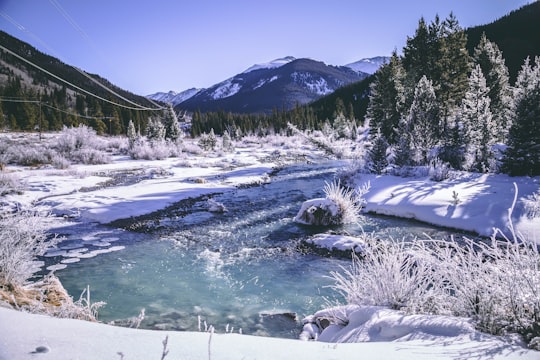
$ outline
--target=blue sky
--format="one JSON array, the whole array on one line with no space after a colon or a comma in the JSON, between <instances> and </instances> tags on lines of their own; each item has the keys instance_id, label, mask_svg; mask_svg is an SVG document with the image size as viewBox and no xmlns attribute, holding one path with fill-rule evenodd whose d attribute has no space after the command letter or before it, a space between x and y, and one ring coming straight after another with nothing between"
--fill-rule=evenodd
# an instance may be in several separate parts
<instances>
[{"instance_id":1,"label":"blue sky","mask_svg":"<svg viewBox=\"0 0 540 360\"><path fill-rule=\"evenodd\" d=\"M261 63L285 56L307 57L333 65L343 65L367 57L390 54L396 48L400 51L404 45L407 37L413 35L421 16L430 22L438 13L443 20L452 10L462 26L467 27L489 23L526 4L532 0L335 0L331 1L295 0L252 1L242 0L157 0L151 1L115 0L0 0L0 29L71 65L102 76L119 86L137 94L145 95L159 91L180 91L193 87L208 87L243 71L255 63Z\"/></svg>"}]
</instances>

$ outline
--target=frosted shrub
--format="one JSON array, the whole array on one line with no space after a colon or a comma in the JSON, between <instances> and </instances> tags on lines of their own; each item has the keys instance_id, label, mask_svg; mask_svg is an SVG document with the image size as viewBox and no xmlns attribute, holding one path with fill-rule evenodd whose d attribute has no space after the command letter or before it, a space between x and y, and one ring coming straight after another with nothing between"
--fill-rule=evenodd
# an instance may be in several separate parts
<instances>
[{"instance_id":1,"label":"frosted shrub","mask_svg":"<svg viewBox=\"0 0 540 360\"><path fill-rule=\"evenodd\" d=\"M27 279L31 277L35 269L34 262L36 257L44 254L49 247L55 245L57 241L56 238L47 239L46 230L45 217L37 213L25 212L18 212L16 213L10 213L0 214L0 285L15 286L23 285Z\"/></svg>"},{"instance_id":2,"label":"frosted shrub","mask_svg":"<svg viewBox=\"0 0 540 360\"><path fill-rule=\"evenodd\" d=\"M437 283L429 256L429 251L423 242L407 243L403 241L382 241L371 235L364 234L365 250L360 257L353 253L352 266L348 269L342 267L342 273L332 271L331 275L336 282L332 287L346 299L349 304L386 306L393 309L405 310L411 313L440 313L445 311L439 308L445 296L439 288L433 285Z\"/></svg>"},{"instance_id":3,"label":"frosted shrub","mask_svg":"<svg viewBox=\"0 0 540 360\"><path fill-rule=\"evenodd\" d=\"M92 129L84 125L80 125L79 127L71 128L64 127L60 135L57 140L56 149L68 160L85 164L105 164L111 162L110 156L103 150L106 148L106 142L97 136L95 130Z\"/></svg>"},{"instance_id":4,"label":"frosted shrub","mask_svg":"<svg viewBox=\"0 0 540 360\"><path fill-rule=\"evenodd\" d=\"M365 202L363 197L369 190L370 185L369 183L355 190L348 188L342 187L339 180L331 183L326 183L324 189L325 194L327 199L329 199L336 203L342 218L340 223L344 224L356 222L358 220L358 216Z\"/></svg>"},{"instance_id":5,"label":"frosted shrub","mask_svg":"<svg viewBox=\"0 0 540 360\"><path fill-rule=\"evenodd\" d=\"M69 154L84 147L96 149L103 149L105 144L97 135L95 130L86 126L81 124L79 127L73 127L69 128L64 126L60 135L57 139L56 148L61 152L65 154Z\"/></svg>"},{"instance_id":6,"label":"frosted shrub","mask_svg":"<svg viewBox=\"0 0 540 360\"><path fill-rule=\"evenodd\" d=\"M91 148L83 148L75 151L71 154L71 159L76 162L84 164L96 165L101 164L107 164L111 162L111 159L108 153L98 150Z\"/></svg>"},{"instance_id":7,"label":"frosted shrub","mask_svg":"<svg viewBox=\"0 0 540 360\"><path fill-rule=\"evenodd\" d=\"M24 185L20 179L15 174L7 172L0 170L0 196L14 193L17 194L21 194L24 189Z\"/></svg>"},{"instance_id":8,"label":"frosted shrub","mask_svg":"<svg viewBox=\"0 0 540 360\"><path fill-rule=\"evenodd\" d=\"M69 160L66 159L66 158L59 154L56 154L52 156L51 160L51 164L52 164L54 168L59 169L65 169L69 168L71 164Z\"/></svg>"},{"instance_id":9,"label":"frosted shrub","mask_svg":"<svg viewBox=\"0 0 540 360\"><path fill-rule=\"evenodd\" d=\"M429 170L429 175L431 180L438 182L443 181L449 178L450 176L450 167L448 164L437 158L430 163Z\"/></svg>"},{"instance_id":10,"label":"frosted shrub","mask_svg":"<svg viewBox=\"0 0 540 360\"><path fill-rule=\"evenodd\" d=\"M166 141L161 141L149 142L142 140L136 142L130 151L130 155L133 159L156 160L160 160L168 158L171 154L171 150Z\"/></svg>"},{"instance_id":11,"label":"frosted shrub","mask_svg":"<svg viewBox=\"0 0 540 360\"><path fill-rule=\"evenodd\" d=\"M528 196L524 201L524 206L528 219L532 219L540 217L540 190L537 191L537 192L533 194Z\"/></svg>"},{"instance_id":12,"label":"frosted shrub","mask_svg":"<svg viewBox=\"0 0 540 360\"><path fill-rule=\"evenodd\" d=\"M326 183L324 190L326 197L305 201L294 219L298 223L309 225L323 226L347 224L356 222L360 211L364 203L363 195L369 190L369 184L358 190L354 190L342 187L339 181L334 181L332 184Z\"/></svg>"},{"instance_id":13,"label":"frosted shrub","mask_svg":"<svg viewBox=\"0 0 540 360\"><path fill-rule=\"evenodd\" d=\"M25 166L35 166L49 163L46 149L42 146L33 144L35 145L27 144L29 145L12 145L8 150L6 156L9 160L9 162Z\"/></svg>"},{"instance_id":14,"label":"frosted shrub","mask_svg":"<svg viewBox=\"0 0 540 360\"><path fill-rule=\"evenodd\" d=\"M538 245L516 234L510 223L511 239L498 230L490 241L483 242L466 239L461 240L439 241L430 239L411 243L382 241L366 236L366 249L359 259L355 255L351 268L331 273L336 282L333 288L343 295L349 303L360 305L377 305L406 310L413 313L448 314L472 318L479 330L495 334L514 332L521 334L533 347L540 339L540 254ZM509 210L509 219L513 209L513 205Z\"/></svg>"}]
</instances>

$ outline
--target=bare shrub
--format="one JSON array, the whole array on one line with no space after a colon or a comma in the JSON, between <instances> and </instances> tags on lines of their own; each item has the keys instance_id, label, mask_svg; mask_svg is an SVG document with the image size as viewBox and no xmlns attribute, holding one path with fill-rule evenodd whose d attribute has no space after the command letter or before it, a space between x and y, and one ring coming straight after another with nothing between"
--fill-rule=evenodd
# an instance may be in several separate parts
<instances>
[{"instance_id":1,"label":"bare shrub","mask_svg":"<svg viewBox=\"0 0 540 360\"><path fill-rule=\"evenodd\" d=\"M94 130L84 125L80 125L79 127L67 128L65 125L59 137L57 138L55 146L58 151L67 159L76 162L86 164L105 164L111 162L110 156L106 153L107 142L100 138Z\"/></svg>"},{"instance_id":2,"label":"bare shrub","mask_svg":"<svg viewBox=\"0 0 540 360\"><path fill-rule=\"evenodd\" d=\"M332 287L346 298L348 303L360 305L380 305L415 313L452 315L472 318L480 330L494 334L513 332L521 334L527 342L535 346L540 336L540 252L537 244L517 234L510 223L510 238L498 229L490 241L483 242L467 239L446 241L429 239L410 243L402 242L381 241L366 235L366 250L360 257L354 256L352 266L339 272L333 272L331 276L337 281ZM508 213L509 220L518 196L516 190L516 197Z\"/></svg>"},{"instance_id":3,"label":"bare shrub","mask_svg":"<svg viewBox=\"0 0 540 360\"><path fill-rule=\"evenodd\" d=\"M0 196L11 194L22 194L24 190L25 185L19 178L16 174L0 170Z\"/></svg>"},{"instance_id":4,"label":"bare shrub","mask_svg":"<svg viewBox=\"0 0 540 360\"><path fill-rule=\"evenodd\" d=\"M46 215L28 211L20 211L22 212L0 214L0 284L9 285L23 285L25 281L31 277L35 269L34 262L37 256L43 255L49 247L54 246L57 242L56 237L48 237L46 231Z\"/></svg>"},{"instance_id":5,"label":"bare shrub","mask_svg":"<svg viewBox=\"0 0 540 360\"><path fill-rule=\"evenodd\" d=\"M340 180L330 183L326 183L324 189L326 198L331 200L338 206L341 217L341 224L352 223L356 222L358 220L358 216L365 203L363 196L369 191L370 185L369 183L365 184L362 188L352 189L341 186Z\"/></svg>"}]
</instances>

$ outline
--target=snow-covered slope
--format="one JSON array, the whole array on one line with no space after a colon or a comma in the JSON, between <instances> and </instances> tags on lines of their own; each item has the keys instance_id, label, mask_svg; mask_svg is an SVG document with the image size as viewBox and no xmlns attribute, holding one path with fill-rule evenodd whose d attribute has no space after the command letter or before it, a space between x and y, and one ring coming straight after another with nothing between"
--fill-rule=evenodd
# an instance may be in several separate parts
<instances>
[{"instance_id":1,"label":"snow-covered slope","mask_svg":"<svg viewBox=\"0 0 540 360\"><path fill-rule=\"evenodd\" d=\"M244 73L248 73L255 70L264 69L268 69L277 68L282 66L292 61L296 60L296 58L292 56L287 56L287 57L276 59L269 62L258 64L253 65L243 72Z\"/></svg>"},{"instance_id":2,"label":"snow-covered slope","mask_svg":"<svg viewBox=\"0 0 540 360\"><path fill-rule=\"evenodd\" d=\"M177 93L174 91L164 92L160 92L153 94L147 95L146 97L155 101L158 101L166 103L170 103L174 106L190 98L196 94L203 89L193 88Z\"/></svg>"},{"instance_id":3,"label":"snow-covered slope","mask_svg":"<svg viewBox=\"0 0 540 360\"><path fill-rule=\"evenodd\" d=\"M331 93L343 86L364 79L368 74L355 71L347 67L330 66L321 62L309 59L296 59L290 56L261 64L254 65L243 72L213 86L199 92L194 96L178 105L176 109L183 110L217 111L221 110L239 113L270 113L277 108L291 109L297 104L306 104Z\"/></svg>"},{"instance_id":4,"label":"snow-covered slope","mask_svg":"<svg viewBox=\"0 0 540 360\"><path fill-rule=\"evenodd\" d=\"M383 56L379 56L377 57L369 58L365 58L360 60L356 62L345 65L346 67L350 68L355 71L364 73L373 74L384 64L388 62L390 58Z\"/></svg>"}]
</instances>

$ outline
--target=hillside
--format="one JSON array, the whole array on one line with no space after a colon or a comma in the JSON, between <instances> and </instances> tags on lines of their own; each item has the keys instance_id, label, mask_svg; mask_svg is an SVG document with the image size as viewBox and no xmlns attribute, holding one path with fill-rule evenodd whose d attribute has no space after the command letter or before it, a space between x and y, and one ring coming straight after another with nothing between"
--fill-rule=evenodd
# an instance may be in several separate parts
<instances>
[{"instance_id":1,"label":"hillside","mask_svg":"<svg viewBox=\"0 0 540 360\"><path fill-rule=\"evenodd\" d=\"M498 20L491 23L466 29L468 39L467 48L472 53L473 49L479 42L482 33L485 33L487 38L491 41L495 42L503 53L510 75L512 83L514 81L524 61L528 56L533 60L535 56L540 56L540 2L536 1L532 3L514 11Z\"/></svg>"},{"instance_id":2,"label":"hillside","mask_svg":"<svg viewBox=\"0 0 540 360\"><path fill-rule=\"evenodd\" d=\"M0 43L6 50L0 48L0 104L5 120L0 119L0 128L8 128L14 130L35 130L39 125L39 103L41 103L42 118L41 125L43 130L59 130L64 125L88 124L101 133L110 132L114 134L123 133L130 119L143 126L149 111L136 110L142 107L157 107L144 97L133 94L118 87L98 75L85 73L53 57L39 51L30 45L0 30ZM112 90L116 95L106 90L105 87ZM59 77L69 83L62 82ZM19 56L14 56L11 51ZM30 62L38 67L32 66ZM56 76L51 76L47 72Z\"/></svg>"}]
</instances>

